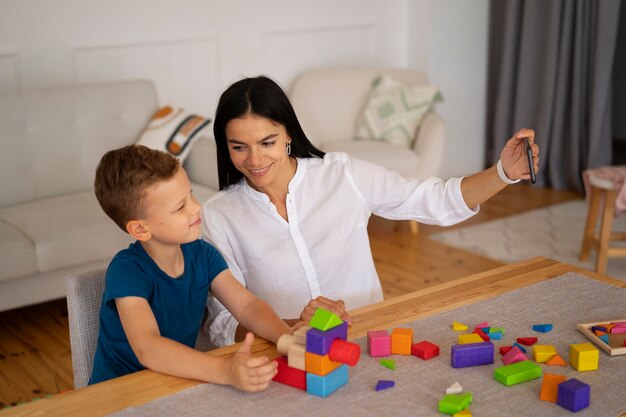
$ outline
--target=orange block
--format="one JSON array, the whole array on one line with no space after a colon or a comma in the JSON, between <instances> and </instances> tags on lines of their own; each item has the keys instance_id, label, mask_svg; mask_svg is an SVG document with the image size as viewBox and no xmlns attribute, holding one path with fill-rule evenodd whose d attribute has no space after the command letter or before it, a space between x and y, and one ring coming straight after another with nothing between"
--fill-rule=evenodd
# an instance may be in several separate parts
<instances>
[{"instance_id":1,"label":"orange block","mask_svg":"<svg viewBox=\"0 0 626 417\"><path fill-rule=\"evenodd\" d=\"M555 354L555 355L551 357L548 361L545 362L546 365L553 366L566 366L567 364L562 358L559 354Z\"/></svg>"},{"instance_id":2,"label":"orange block","mask_svg":"<svg viewBox=\"0 0 626 417\"><path fill-rule=\"evenodd\" d=\"M403 328L394 328L390 336L391 340L391 354L411 355L411 348L413 341L413 329Z\"/></svg>"},{"instance_id":3,"label":"orange block","mask_svg":"<svg viewBox=\"0 0 626 417\"><path fill-rule=\"evenodd\" d=\"M340 366L343 363L330 360L329 355L319 355L309 352L305 352L305 368L306 372L312 373L320 376L324 376Z\"/></svg>"},{"instance_id":4,"label":"orange block","mask_svg":"<svg viewBox=\"0 0 626 417\"><path fill-rule=\"evenodd\" d=\"M556 374L544 373L543 378L540 394L540 400L552 402L556 403L558 396L558 385L563 382L567 379L565 376Z\"/></svg>"}]
</instances>

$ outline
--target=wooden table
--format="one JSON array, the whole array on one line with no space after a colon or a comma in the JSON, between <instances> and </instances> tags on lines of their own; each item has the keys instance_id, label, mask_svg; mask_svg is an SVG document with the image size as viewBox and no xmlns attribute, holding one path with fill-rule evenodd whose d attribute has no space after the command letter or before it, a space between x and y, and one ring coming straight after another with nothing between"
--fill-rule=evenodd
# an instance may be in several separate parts
<instances>
[{"instance_id":1,"label":"wooden table","mask_svg":"<svg viewBox=\"0 0 626 417\"><path fill-rule=\"evenodd\" d=\"M542 257L536 257L421 290L352 311L353 325L349 332L349 339L353 339L366 335L367 330L387 328L499 295L506 292L557 277L568 272L576 272L611 285L626 288L626 282L614 279ZM130 406L136 406L199 384L199 382L165 375L146 370L78 390L54 396L0 412L1 416L99 416L115 412ZM257 339L253 349L255 353L276 356L275 348L273 344ZM214 355L230 355L237 349L236 345L209 352Z\"/></svg>"}]
</instances>

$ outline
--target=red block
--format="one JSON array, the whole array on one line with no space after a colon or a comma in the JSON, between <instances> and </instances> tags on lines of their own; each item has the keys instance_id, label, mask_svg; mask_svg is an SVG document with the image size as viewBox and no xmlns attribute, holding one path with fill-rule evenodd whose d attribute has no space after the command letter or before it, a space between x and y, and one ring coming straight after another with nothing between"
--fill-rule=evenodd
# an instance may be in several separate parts
<instances>
[{"instance_id":1,"label":"red block","mask_svg":"<svg viewBox=\"0 0 626 417\"><path fill-rule=\"evenodd\" d=\"M536 338L538 337L525 337L521 338L517 338L517 342L524 345L529 346L530 346L536 343L538 339Z\"/></svg>"},{"instance_id":2,"label":"red block","mask_svg":"<svg viewBox=\"0 0 626 417\"><path fill-rule=\"evenodd\" d=\"M512 346L504 346L500 347L499 351L501 355L504 355L509 352L512 348Z\"/></svg>"},{"instance_id":3,"label":"red block","mask_svg":"<svg viewBox=\"0 0 626 417\"><path fill-rule=\"evenodd\" d=\"M354 343L339 339L335 339L332 344L329 353L329 358L330 360L346 364L350 366L354 366L359 361L360 355L360 346Z\"/></svg>"},{"instance_id":4,"label":"red block","mask_svg":"<svg viewBox=\"0 0 626 417\"><path fill-rule=\"evenodd\" d=\"M420 358L426 360L439 355L439 346L436 345L428 341L421 341L421 342L413 344L411 350L411 354Z\"/></svg>"},{"instance_id":5,"label":"red block","mask_svg":"<svg viewBox=\"0 0 626 417\"><path fill-rule=\"evenodd\" d=\"M288 385L289 385L295 388L301 389L306 391L306 371L294 368L288 366L287 358L283 357L278 357L274 359L278 365L278 371L277 375L273 379L274 381Z\"/></svg>"},{"instance_id":6,"label":"red block","mask_svg":"<svg viewBox=\"0 0 626 417\"><path fill-rule=\"evenodd\" d=\"M490 341L490 337L482 330L482 328L478 328L478 327L474 329L473 333L477 334L486 342Z\"/></svg>"}]
</instances>

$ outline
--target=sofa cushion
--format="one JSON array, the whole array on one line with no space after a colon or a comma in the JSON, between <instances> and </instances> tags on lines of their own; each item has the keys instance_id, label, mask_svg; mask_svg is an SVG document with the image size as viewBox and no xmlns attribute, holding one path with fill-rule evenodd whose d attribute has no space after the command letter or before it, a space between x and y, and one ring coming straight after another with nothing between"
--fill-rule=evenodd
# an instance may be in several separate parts
<instances>
[{"instance_id":1,"label":"sofa cushion","mask_svg":"<svg viewBox=\"0 0 626 417\"><path fill-rule=\"evenodd\" d=\"M0 219L20 230L34 242L37 254L39 272L45 272L82 263L103 259L114 255L117 249L125 247L132 241L129 235L120 230L104 213L99 206L93 191L89 190L55 197L51 197L0 209Z\"/></svg>"},{"instance_id":2,"label":"sofa cushion","mask_svg":"<svg viewBox=\"0 0 626 417\"><path fill-rule=\"evenodd\" d=\"M410 149L403 146L373 141L340 141L324 142L319 147L325 152L344 152L355 158L367 161L387 168L395 171L408 178L413 176L419 163L419 156Z\"/></svg>"},{"instance_id":3,"label":"sofa cushion","mask_svg":"<svg viewBox=\"0 0 626 417\"><path fill-rule=\"evenodd\" d=\"M147 126L142 133L137 143L138 144L169 153L178 158L181 162L185 160L189 153L193 144L201 135L203 131L208 131L208 127L211 120L205 117L187 112L181 108L173 108L170 106L164 106L155 113Z\"/></svg>"},{"instance_id":4,"label":"sofa cushion","mask_svg":"<svg viewBox=\"0 0 626 417\"><path fill-rule=\"evenodd\" d=\"M7 224L0 220L0 265L2 265L0 272L0 281L16 277L33 274L38 272L38 267L35 246L31 240L17 229L11 225Z\"/></svg>"},{"instance_id":5,"label":"sofa cushion","mask_svg":"<svg viewBox=\"0 0 626 417\"><path fill-rule=\"evenodd\" d=\"M436 87L428 85L419 86L413 85L405 85L390 76L384 75L374 79L365 108L358 118L356 124L355 138L359 140L374 140L412 147L415 138L415 134L424 116L431 108L434 103L441 100L441 95Z\"/></svg>"}]
</instances>

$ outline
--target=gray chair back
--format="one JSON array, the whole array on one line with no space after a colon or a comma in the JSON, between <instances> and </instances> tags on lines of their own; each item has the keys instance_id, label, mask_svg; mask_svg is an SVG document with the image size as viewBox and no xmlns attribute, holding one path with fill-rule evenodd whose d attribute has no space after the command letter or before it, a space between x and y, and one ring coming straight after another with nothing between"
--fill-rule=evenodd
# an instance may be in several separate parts
<instances>
[{"instance_id":1,"label":"gray chair back","mask_svg":"<svg viewBox=\"0 0 626 417\"><path fill-rule=\"evenodd\" d=\"M93 367L93 363L99 330L99 315L105 283L105 269L99 269L68 276L65 281L67 298L72 362L75 389L87 386ZM213 347L210 342L203 325L201 325L196 344L195 349L205 352Z\"/></svg>"},{"instance_id":2,"label":"gray chair back","mask_svg":"<svg viewBox=\"0 0 626 417\"><path fill-rule=\"evenodd\" d=\"M92 370L99 329L99 315L105 283L105 269L98 269L69 276L65 280L68 309L68 315L70 335L71 353L75 390L87 386Z\"/></svg>"}]
</instances>

